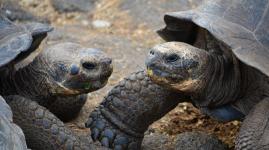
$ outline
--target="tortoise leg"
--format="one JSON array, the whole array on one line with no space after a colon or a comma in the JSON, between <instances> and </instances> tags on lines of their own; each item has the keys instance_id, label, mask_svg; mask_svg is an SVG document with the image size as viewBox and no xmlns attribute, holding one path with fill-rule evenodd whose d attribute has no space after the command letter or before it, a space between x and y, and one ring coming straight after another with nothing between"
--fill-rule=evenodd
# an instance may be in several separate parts
<instances>
[{"instance_id":1,"label":"tortoise leg","mask_svg":"<svg viewBox=\"0 0 269 150\"><path fill-rule=\"evenodd\" d=\"M134 149L136 150L141 148L141 143L144 137L144 133L148 128L150 124L159 119L172 109L176 107L178 103L186 99L180 94L166 89L154 83L149 79L144 71L140 71L130 75L130 76L121 81L118 85L114 87L104 99L100 106L95 109L91 114L87 123L86 122L86 127L90 127L92 132L92 139L101 141L102 145L107 147L111 147L118 150L123 149Z\"/></svg>"},{"instance_id":2,"label":"tortoise leg","mask_svg":"<svg viewBox=\"0 0 269 150\"><path fill-rule=\"evenodd\" d=\"M254 107L246 117L241 126L239 134L236 139L235 146L236 150L268 150L269 148L269 98L266 98L260 102L256 105Z\"/></svg>"},{"instance_id":3,"label":"tortoise leg","mask_svg":"<svg viewBox=\"0 0 269 150\"><path fill-rule=\"evenodd\" d=\"M75 149L96 149L92 143L91 145L91 140L87 137L77 136L70 130L66 127L65 127L63 122L61 121L45 108L39 105L35 102L20 96L10 96L6 98L13 112L14 116L14 122L20 126L25 134L26 139L28 146L32 149L44 150Z\"/></svg>"},{"instance_id":4,"label":"tortoise leg","mask_svg":"<svg viewBox=\"0 0 269 150\"><path fill-rule=\"evenodd\" d=\"M71 120L76 118L84 105L87 99L87 94L82 94L82 95L67 97L56 97L54 101L49 105L45 107L49 109L50 113L51 112L61 120L64 122L71 121Z\"/></svg>"}]
</instances>

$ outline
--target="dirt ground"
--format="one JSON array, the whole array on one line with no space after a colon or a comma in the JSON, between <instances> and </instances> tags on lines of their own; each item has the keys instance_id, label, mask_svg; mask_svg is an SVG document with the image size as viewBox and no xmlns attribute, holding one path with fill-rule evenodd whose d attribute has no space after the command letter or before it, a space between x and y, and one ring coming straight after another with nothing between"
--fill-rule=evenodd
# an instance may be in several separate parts
<instances>
[{"instance_id":1,"label":"dirt ground","mask_svg":"<svg viewBox=\"0 0 269 150\"><path fill-rule=\"evenodd\" d=\"M86 46L102 49L113 58L114 72L106 87L96 92L89 94L89 98L79 117L75 120L67 124L75 130L84 130L84 123L92 109L99 104L103 97L118 81L122 79L130 73L144 68L144 60L149 48L159 43L163 42L154 31L163 25L162 20L162 15L156 15L155 11L162 14L167 11L177 11L176 7L166 5L162 8L158 6L163 4L165 0L159 0L159 3L147 3L145 10L149 10L152 12L143 11L142 5L134 4L127 5L133 1L126 0L123 4L123 0L103 0L97 1L95 7L92 11L81 13L60 13L54 10L49 0L21 0L20 5L37 16L47 18L55 29L48 37L47 44L62 41L72 41L78 42ZM195 109L191 104L185 103L179 105L175 109L151 126L149 131L154 132L161 133L169 136L171 142L177 134L187 131L203 131L215 135L224 142L228 144L232 149L234 139L240 125L237 121L226 123L220 123L200 114L199 110ZM96 20L104 20L110 23L108 27L98 28L91 24ZM190 3L183 7L196 7ZM141 4L146 1L141 0ZM142 10L135 10L138 8ZM136 0L135 3L139 2Z\"/></svg>"}]
</instances>

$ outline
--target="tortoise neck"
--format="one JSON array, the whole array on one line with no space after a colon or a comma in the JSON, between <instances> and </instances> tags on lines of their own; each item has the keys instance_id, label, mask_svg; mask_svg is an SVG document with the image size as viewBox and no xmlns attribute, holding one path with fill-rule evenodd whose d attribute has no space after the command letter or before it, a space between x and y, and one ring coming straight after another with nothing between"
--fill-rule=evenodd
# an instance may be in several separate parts
<instances>
[{"instance_id":1,"label":"tortoise neck","mask_svg":"<svg viewBox=\"0 0 269 150\"><path fill-rule=\"evenodd\" d=\"M246 115L249 113L252 108L262 100L269 96L269 80L268 76L267 76L256 69L247 65L242 62L240 62L240 68L242 76L241 77L241 84L240 89L241 89L239 97L233 104L234 107L241 112Z\"/></svg>"},{"instance_id":2,"label":"tortoise neck","mask_svg":"<svg viewBox=\"0 0 269 150\"><path fill-rule=\"evenodd\" d=\"M11 84L13 83L12 81L13 77L12 77L14 74L9 68L11 68L11 67L7 68L6 68L2 70L1 69L0 84L0 92L1 92L0 94L4 96L5 95L13 95L17 94L16 92L15 85Z\"/></svg>"},{"instance_id":3,"label":"tortoise neck","mask_svg":"<svg viewBox=\"0 0 269 150\"><path fill-rule=\"evenodd\" d=\"M45 71L40 68L45 68L40 65L45 65L44 60L43 60L38 57L35 60L27 66L20 69L16 71L13 71L5 76L1 76L1 94L6 95L19 95L24 96L30 98L39 98L48 96L48 90L46 84L47 78L48 76Z\"/></svg>"},{"instance_id":4,"label":"tortoise neck","mask_svg":"<svg viewBox=\"0 0 269 150\"><path fill-rule=\"evenodd\" d=\"M214 54L210 55L209 60L208 69L205 71L204 78L205 87L196 94L195 93L193 99L199 107L209 107L218 106L234 101L238 98L240 92L241 82L241 74L238 60L234 57L236 56L227 57L223 55L218 56Z\"/></svg>"}]
</instances>

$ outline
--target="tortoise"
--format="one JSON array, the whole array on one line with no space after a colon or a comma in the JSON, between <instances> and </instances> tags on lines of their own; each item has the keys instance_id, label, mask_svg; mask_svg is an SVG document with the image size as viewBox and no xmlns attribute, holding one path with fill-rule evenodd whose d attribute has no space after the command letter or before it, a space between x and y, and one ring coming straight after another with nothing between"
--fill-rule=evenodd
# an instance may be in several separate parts
<instances>
[{"instance_id":1,"label":"tortoise","mask_svg":"<svg viewBox=\"0 0 269 150\"><path fill-rule=\"evenodd\" d=\"M269 90L269 68L268 21L269 17L268 8L269 0L262 0L258 2L253 0L244 0L240 1L232 0L207 0L200 6L191 10L186 11L169 13L164 16L166 27L158 31L159 35L168 42L157 45L151 49L146 60L147 72L141 79L137 75L133 75L126 79L115 88L105 99L103 103L91 114L87 126L91 128L93 132L93 138L101 140L106 137L104 131L108 130L113 131L114 135L119 135L125 139L125 143L121 144L116 143L114 138L110 138L109 142L103 142L103 144L112 147L116 146L131 149L134 144L137 149L143 138L143 133L151 123L158 119L174 107L178 103L186 100L192 103L204 113L219 121L244 120L238 136L236 140L236 149L268 149L267 134L268 128L266 127L268 120L267 114ZM98 128L97 121L106 124L104 128ZM142 91L149 89L153 91L146 94ZM121 90L126 88L126 93ZM146 82L141 80L148 80L151 82ZM155 90L158 86L159 90Z\"/></svg>"},{"instance_id":2,"label":"tortoise","mask_svg":"<svg viewBox=\"0 0 269 150\"><path fill-rule=\"evenodd\" d=\"M11 22L4 16L0 14L0 46L0 71L2 77L6 73L14 69L14 64L25 58L32 52L33 52L36 47L39 43L52 28L46 25L33 23L26 26L17 26ZM14 149L23 150L27 148L23 132L21 130L17 125L13 123L12 114L10 107L6 103L4 99L0 95L0 121L1 119L0 126L0 139L1 143L0 145L1 149Z\"/></svg>"},{"instance_id":3,"label":"tortoise","mask_svg":"<svg viewBox=\"0 0 269 150\"><path fill-rule=\"evenodd\" d=\"M87 93L101 88L106 85L108 78L112 72L112 60L101 51L97 49L84 47L79 44L66 42L49 46L43 50L37 49L40 43L52 29L50 26L39 23L31 23L19 25L15 25L4 16L0 15L1 36L0 41L1 50L0 61L1 66L0 89L1 94L12 109L14 122L22 128L26 138L27 146L33 149L58 149L62 148L87 149L98 149L98 145L93 144L90 138L74 134L71 130L64 126L64 123L54 115L59 115L65 119L69 119L74 118L73 109L77 114L85 102ZM11 143L18 142L12 139L8 139ZM62 114L69 111L72 111L67 114ZM11 117L5 117L10 120Z\"/></svg>"}]
</instances>

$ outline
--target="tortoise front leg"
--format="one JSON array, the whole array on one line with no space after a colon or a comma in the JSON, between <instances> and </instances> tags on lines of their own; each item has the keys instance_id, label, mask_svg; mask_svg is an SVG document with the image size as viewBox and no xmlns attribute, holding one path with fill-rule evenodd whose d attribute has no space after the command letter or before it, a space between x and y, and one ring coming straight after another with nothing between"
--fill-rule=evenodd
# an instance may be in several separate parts
<instances>
[{"instance_id":1,"label":"tortoise front leg","mask_svg":"<svg viewBox=\"0 0 269 150\"><path fill-rule=\"evenodd\" d=\"M94 145L89 137L79 136L74 134L69 128L65 127L64 123L55 116L45 108L39 105L34 101L24 98L20 96L8 96L6 98L11 108L14 115L13 119L15 123L19 125L22 129L25 135L27 144L31 149L46 150L58 150L62 149L71 150L87 150L98 149L98 147Z\"/></svg>"},{"instance_id":2,"label":"tortoise front leg","mask_svg":"<svg viewBox=\"0 0 269 150\"><path fill-rule=\"evenodd\" d=\"M144 135L144 133L148 128L150 124L159 119L171 110L176 107L178 103L186 99L180 94L164 88L152 82L143 70L132 74L128 77L121 81L118 85L114 87L104 99L100 106L95 109L91 114L87 123L86 122L86 127L90 127L92 132L92 138L95 140L99 140L103 145L107 147L111 147L118 150L123 149L140 149L141 145Z\"/></svg>"},{"instance_id":3,"label":"tortoise front leg","mask_svg":"<svg viewBox=\"0 0 269 150\"><path fill-rule=\"evenodd\" d=\"M266 98L260 102L256 105L254 107L246 117L241 126L239 134L236 139L235 146L236 150L268 150L269 148L269 98Z\"/></svg>"}]
</instances>

